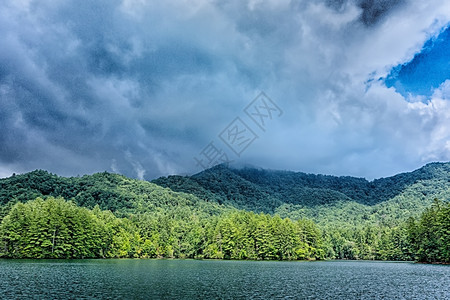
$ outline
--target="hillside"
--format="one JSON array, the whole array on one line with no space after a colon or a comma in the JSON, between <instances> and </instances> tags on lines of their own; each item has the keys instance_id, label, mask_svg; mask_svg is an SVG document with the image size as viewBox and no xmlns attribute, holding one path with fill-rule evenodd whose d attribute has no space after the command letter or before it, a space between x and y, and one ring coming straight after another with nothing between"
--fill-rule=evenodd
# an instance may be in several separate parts
<instances>
[{"instance_id":1,"label":"hillside","mask_svg":"<svg viewBox=\"0 0 450 300\"><path fill-rule=\"evenodd\" d=\"M92 208L97 205L104 210L110 210L119 216L156 209L168 209L176 207L184 207L213 214L232 208L279 215L293 219L309 218L322 225L333 224L349 225L368 224L396 225L411 216L417 216L437 198L443 200L450 199L450 163L432 163L412 172L399 174L391 177L368 181L362 178L307 174L299 172L278 171L249 168L238 169L220 165L191 176L174 176L162 177L149 182L130 179L124 176L105 172L79 177L62 177L40 170L7 178L0 179L0 218L7 213L8 208L17 201L23 202L40 197L44 198L50 196L73 200L77 205Z\"/></svg>"},{"instance_id":2,"label":"hillside","mask_svg":"<svg viewBox=\"0 0 450 300\"><path fill-rule=\"evenodd\" d=\"M62 197L73 202L79 206L92 208L98 205L101 210L109 210L121 217L131 212L135 213L161 209L171 209L181 207L185 207L214 214L226 208L214 203L208 203L191 194L176 192L149 182L131 179L121 175L104 172L80 177L61 177L42 170L37 170L26 174L16 175L8 178L0 179L0 205L4 206L9 203L24 202L35 199L39 197L44 198L51 197Z\"/></svg>"},{"instance_id":3,"label":"hillside","mask_svg":"<svg viewBox=\"0 0 450 300\"><path fill-rule=\"evenodd\" d=\"M395 223L418 214L431 204L434 198L446 200L450 198L450 163L431 163L415 171L369 181L365 179L346 176L342 177L308 174L299 172L277 171L249 168L236 169L220 165L189 177L176 176L162 177L152 182L179 192L192 193L201 199L227 204L240 209L272 213L276 213L296 219L305 217L310 218L319 223L337 222L354 224L365 223Z\"/></svg>"}]
</instances>

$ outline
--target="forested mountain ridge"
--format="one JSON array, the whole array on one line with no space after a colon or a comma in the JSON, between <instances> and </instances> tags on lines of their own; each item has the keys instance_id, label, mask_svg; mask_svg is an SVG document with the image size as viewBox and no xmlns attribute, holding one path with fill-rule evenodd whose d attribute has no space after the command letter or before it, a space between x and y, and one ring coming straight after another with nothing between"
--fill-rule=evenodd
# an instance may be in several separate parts
<instances>
[{"instance_id":1,"label":"forested mountain ridge","mask_svg":"<svg viewBox=\"0 0 450 300\"><path fill-rule=\"evenodd\" d=\"M450 163L430 163L421 168L409 173L403 173L390 177L369 181L365 179L346 176L341 177L325 175L318 175L287 171L277 171L249 168L236 169L220 165L189 177L175 176L162 177L152 181L159 185L170 188L175 191L190 193L195 195L201 199L232 205L236 208L269 213L276 213L296 219L304 217L311 218L320 224L324 219L336 221L340 218L345 222L353 223L371 219L381 221L409 217L410 213L418 214L431 204L434 198L446 200L450 198Z\"/></svg>"},{"instance_id":2,"label":"forested mountain ridge","mask_svg":"<svg viewBox=\"0 0 450 300\"><path fill-rule=\"evenodd\" d=\"M220 165L191 176L174 176L162 177L149 182L130 179L124 176L105 172L79 177L62 177L40 170L0 179L0 204L18 201L23 202L40 197L52 196L72 200L78 205L91 208L98 204L100 209L109 210L120 216L138 209L185 206L215 211L231 207L257 212L274 213L294 219L309 218L320 224L332 222L356 224L382 222L389 224L399 219L404 220L412 215L416 216L432 203L434 198L445 200L450 199L450 163L431 163L417 170L371 181L362 178L307 174L299 172L277 171L249 168L236 169Z\"/></svg>"},{"instance_id":3,"label":"forested mountain ridge","mask_svg":"<svg viewBox=\"0 0 450 300\"><path fill-rule=\"evenodd\" d=\"M129 212L141 212L159 208L164 209L184 206L193 208L215 211L223 209L217 203L207 203L192 194L177 192L171 190L146 181L131 179L122 175L105 172L79 177L63 177L41 170L36 170L31 172L0 179L0 206L17 202L25 202L39 197L43 198L50 197L61 197L68 200L72 200L76 204L83 207L92 208L98 205L101 210L109 210L120 216L125 215Z\"/></svg>"},{"instance_id":4,"label":"forested mountain ridge","mask_svg":"<svg viewBox=\"0 0 450 300\"><path fill-rule=\"evenodd\" d=\"M336 177L338 176L308 174L300 172L278 171L272 171L253 169L237 169L233 171L243 178L258 185L268 187L268 190L279 191L274 193L286 198L286 202L294 204L301 204L302 199L292 192L299 188L330 190L340 193L358 203L372 205L391 199L399 194L409 186L420 181L427 180L446 180L450 182L450 163L430 163L421 168L409 173L402 173L391 177L376 179L372 181L367 181L366 179L347 176Z\"/></svg>"}]
</instances>

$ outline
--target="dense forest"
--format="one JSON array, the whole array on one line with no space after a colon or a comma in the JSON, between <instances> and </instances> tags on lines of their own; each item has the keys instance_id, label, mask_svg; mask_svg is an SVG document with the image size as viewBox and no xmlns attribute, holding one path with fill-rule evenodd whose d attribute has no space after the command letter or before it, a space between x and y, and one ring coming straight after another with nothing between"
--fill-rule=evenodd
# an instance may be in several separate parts
<instances>
[{"instance_id":1,"label":"dense forest","mask_svg":"<svg viewBox=\"0 0 450 300\"><path fill-rule=\"evenodd\" d=\"M30 257L37 258L76 258L121 257L211 258L222 259L320 259L324 258L319 229L310 221L300 220L295 222L275 216L242 211L229 212L222 215L203 218L184 210L174 211L160 211L155 213L137 214L129 218L117 218L109 211L101 211L98 206L91 210L76 205L61 198L51 197L45 200L40 198L26 203L17 203L3 220L1 230L4 256L18 258Z\"/></svg>"},{"instance_id":2,"label":"dense forest","mask_svg":"<svg viewBox=\"0 0 450 300\"><path fill-rule=\"evenodd\" d=\"M450 262L450 164L434 163L415 171L369 182L364 179L348 177L338 177L256 169L234 169L223 166L218 166L190 177L172 176L160 178L152 182L140 181L105 172L86 176L65 178L40 170L0 180L0 255L4 257L25 258L93 258L106 257L252 259L302 260L329 259L358 259L413 260L428 262Z\"/></svg>"}]
</instances>

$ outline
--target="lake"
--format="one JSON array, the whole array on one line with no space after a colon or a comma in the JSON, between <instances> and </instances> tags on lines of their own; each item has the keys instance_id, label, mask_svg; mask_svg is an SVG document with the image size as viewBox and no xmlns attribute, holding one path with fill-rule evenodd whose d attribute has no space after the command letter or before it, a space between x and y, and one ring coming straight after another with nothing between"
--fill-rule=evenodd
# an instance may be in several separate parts
<instances>
[{"instance_id":1,"label":"lake","mask_svg":"<svg viewBox=\"0 0 450 300\"><path fill-rule=\"evenodd\" d=\"M229 261L207 260L154 260L111 259L107 260L0 260L0 299L93 299L269 299L281 298L286 299L450 299L450 266L391 262L353 261L286 262L270 261Z\"/></svg>"}]
</instances>

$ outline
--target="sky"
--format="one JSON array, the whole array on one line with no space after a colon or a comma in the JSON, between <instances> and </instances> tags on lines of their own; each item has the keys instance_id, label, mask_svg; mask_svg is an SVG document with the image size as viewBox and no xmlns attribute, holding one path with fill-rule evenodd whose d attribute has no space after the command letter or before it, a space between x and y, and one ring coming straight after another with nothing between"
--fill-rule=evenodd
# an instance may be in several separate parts
<instances>
[{"instance_id":1,"label":"sky","mask_svg":"<svg viewBox=\"0 0 450 300\"><path fill-rule=\"evenodd\" d=\"M219 1L213 0L148 1L144 0L49 1L14 0L0 2L0 170L0 178L41 168L63 176L74 176L106 171L146 180L173 174L189 175L220 162L231 162L235 165L336 175L346 175L374 179L416 169L429 162L450 160L450 4L444 0L415 1L401 0L318 0L314 1L260 0Z\"/></svg>"}]
</instances>

